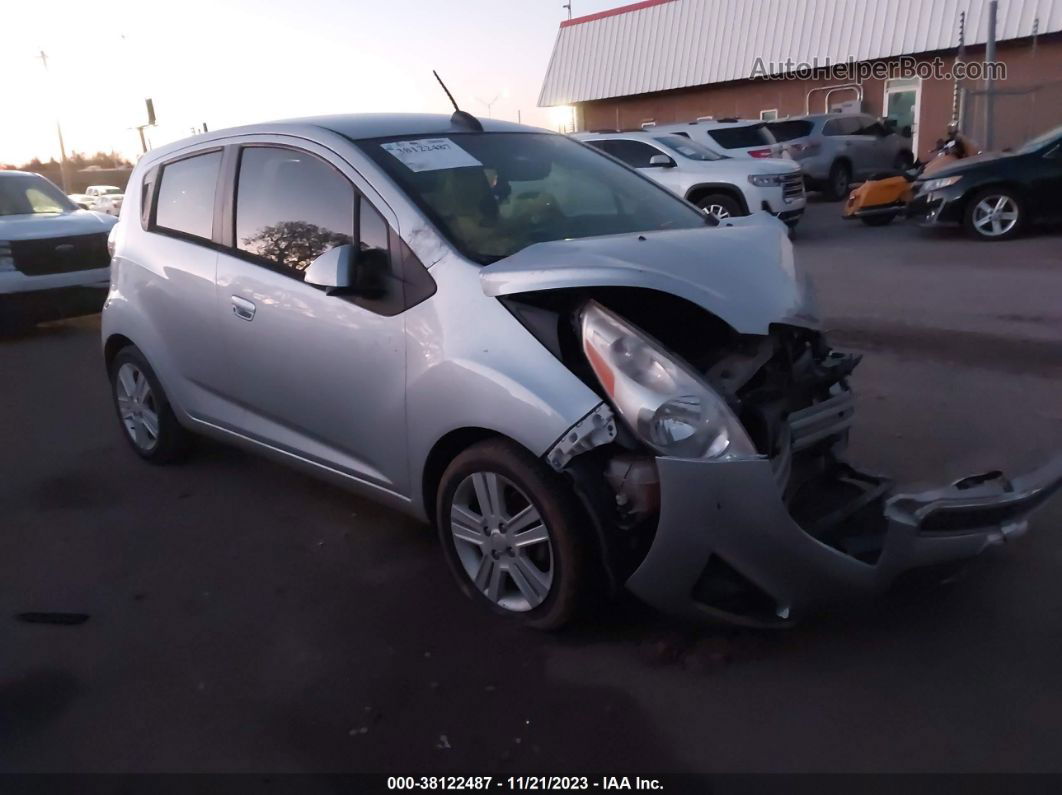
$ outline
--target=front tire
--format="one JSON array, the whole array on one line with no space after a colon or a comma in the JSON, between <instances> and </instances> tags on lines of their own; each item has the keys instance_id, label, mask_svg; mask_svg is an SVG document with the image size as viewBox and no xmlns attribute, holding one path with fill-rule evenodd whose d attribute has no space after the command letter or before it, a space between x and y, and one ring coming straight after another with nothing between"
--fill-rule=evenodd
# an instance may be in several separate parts
<instances>
[{"instance_id":1,"label":"front tire","mask_svg":"<svg viewBox=\"0 0 1062 795\"><path fill-rule=\"evenodd\" d=\"M1025 209L1020 199L1012 190L1005 188L996 188L982 191L973 197L967 204L964 216L964 225L968 234L976 239L984 241L1001 241L1011 239L1021 233L1025 220Z\"/></svg>"},{"instance_id":2,"label":"front tire","mask_svg":"<svg viewBox=\"0 0 1062 795\"><path fill-rule=\"evenodd\" d=\"M741 216L745 215L740 205L734 198L725 194L717 193L707 195L699 199L696 203L705 213L712 216L720 223L728 218Z\"/></svg>"},{"instance_id":3,"label":"front tire","mask_svg":"<svg viewBox=\"0 0 1062 795\"><path fill-rule=\"evenodd\" d=\"M831 167L826 185L825 194L828 199L832 201L839 201L847 197L850 187L852 179L852 174L851 167L844 161L836 161Z\"/></svg>"},{"instance_id":4,"label":"front tire","mask_svg":"<svg viewBox=\"0 0 1062 795\"><path fill-rule=\"evenodd\" d=\"M502 617L539 629L557 629L572 620L583 600L589 576L587 545L583 539L588 524L570 485L538 459L512 441L493 438L474 445L456 457L443 474L437 496L436 523L446 561L462 592Z\"/></svg>"},{"instance_id":5,"label":"front tire","mask_svg":"<svg viewBox=\"0 0 1062 795\"><path fill-rule=\"evenodd\" d=\"M131 344L119 351L110 365L112 395L123 435L136 453L145 460L157 464L171 463L180 460L186 454L191 436L178 422L158 379L141 352Z\"/></svg>"}]
</instances>

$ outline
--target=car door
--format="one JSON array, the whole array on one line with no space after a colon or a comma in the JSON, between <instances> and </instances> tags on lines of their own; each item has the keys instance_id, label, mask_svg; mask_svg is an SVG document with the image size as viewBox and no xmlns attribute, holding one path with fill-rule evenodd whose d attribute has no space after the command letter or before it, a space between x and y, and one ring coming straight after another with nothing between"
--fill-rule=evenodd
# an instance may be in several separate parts
<instances>
[{"instance_id":1,"label":"car door","mask_svg":"<svg viewBox=\"0 0 1062 795\"><path fill-rule=\"evenodd\" d=\"M875 171L879 171L886 167L879 154L878 147L879 139L874 129L875 120L868 116L852 116L841 119L849 158L853 167L853 176L857 178L865 178Z\"/></svg>"},{"instance_id":2,"label":"car door","mask_svg":"<svg viewBox=\"0 0 1062 795\"><path fill-rule=\"evenodd\" d=\"M354 185L327 151L266 144L230 150L234 195L229 249L218 254L218 310L231 367L226 388L245 409L242 433L255 441L400 496L408 496L405 433L405 358L403 315L383 312L373 301L350 295L329 294L303 281L304 270L319 255L336 246L353 242L363 252L376 252L390 264L398 243L396 218L381 200L369 201Z\"/></svg>"},{"instance_id":3,"label":"car door","mask_svg":"<svg viewBox=\"0 0 1062 795\"><path fill-rule=\"evenodd\" d=\"M146 175L144 194L151 203L142 217L148 234L133 241L124 256L138 267L121 267L124 280L119 287L134 297L152 331L141 344L171 397L195 419L230 429L236 424L242 410L217 390L227 370L222 347L218 345L219 332L216 314L216 280L217 248L214 237L216 191L222 165L222 149L217 147L181 155L162 163Z\"/></svg>"}]
</instances>

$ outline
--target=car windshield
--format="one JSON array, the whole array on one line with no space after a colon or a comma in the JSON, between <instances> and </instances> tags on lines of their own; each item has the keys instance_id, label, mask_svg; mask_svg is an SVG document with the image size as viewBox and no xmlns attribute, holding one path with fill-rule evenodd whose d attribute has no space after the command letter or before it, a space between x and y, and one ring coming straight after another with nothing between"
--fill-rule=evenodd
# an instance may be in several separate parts
<instances>
[{"instance_id":1,"label":"car windshield","mask_svg":"<svg viewBox=\"0 0 1062 795\"><path fill-rule=\"evenodd\" d=\"M114 195L121 194L122 190L116 187L109 187L101 190L102 195Z\"/></svg>"},{"instance_id":2,"label":"car windshield","mask_svg":"<svg viewBox=\"0 0 1062 795\"><path fill-rule=\"evenodd\" d=\"M786 142L797 138L806 136L811 134L813 127L813 122L806 120L786 120L767 123L767 126L777 142Z\"/></svg>"},{"instance_id":3,"label":"car windshield","mask_svg":"<svg viewBox=\"0 0 1062 795\"><path fill-rule=\"evenodd\" d=\"M73 211L77 208L56 186L43 177L25 174L0 176L0 216L31 214L56 214Z\"/></svg>"},{"instance_id":4,"label":"car windshield","mask_svg":"<svg viewBox=\"0 0 1062 795\"><path fill-rule=\"evenodd\" d=\"M1062 138L1062 125L1029 140L1018 149L1018 153L1025 153L1035 151L1051 142Z\"/></svg>"},{"instance_id":5,"label":"car windshield","mask_svg":"<svg viewBox=\"0 0 1062 795\"><path fill-rule=\"evenodd\" d=\"M420 207L459 251L483 265L507 257L537 242L645 231L693 228L709 224L704 215L654 183L590 147L558 134L520 133L459 133L441 137L409 136L359 141L360 146Z\"/></svg>"},{"instance_id":6,"label":"car windshield","mask_svg":"<svg viewBox=\"0 0 1062 795\"><path fill-rule=\"evenodd\" d=\"M675 134L654 137L654 140L687 158L698 161L714 161L723 159L723 156L717 154L684 136Z\"/></svg>"}]
</instances>

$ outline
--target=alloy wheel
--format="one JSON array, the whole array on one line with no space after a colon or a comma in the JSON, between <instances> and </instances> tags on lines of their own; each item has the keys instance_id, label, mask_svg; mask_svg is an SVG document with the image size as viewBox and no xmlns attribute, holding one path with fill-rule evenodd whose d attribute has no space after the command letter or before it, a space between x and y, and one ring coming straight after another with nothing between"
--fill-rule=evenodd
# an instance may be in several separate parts
<instances>
[{"instance_id":1,"label":"alloy wheel","mask_svg":"<svg viewBox=\"0 0 1062 795\"><path fill-rule=\"evenodd\" d=\"M708 205L703 208L704 212L719 221L732 217L730 213L723 205L713 203Z\"/></svg>"},{"instance_id":2,"label":"alloy wheel","mask_svg":"<svg viewBox=\"0 0 1062 795\"><path fill-rule=\"evenodd\" d=\"M972 222L978 233L986 237L998 237L1006 234L1013 230L1019 219L1019 210L1016 202L1008 195L989 195L981 199L974 208Z\"/></svg>"},{"instance_id":3,"label":"alloy wheel","mask_svg":"<svg viewBox=\"0 0 1062 795\"><path fill-rule=\"evenodd\" d=\"M119 413L124 427L135 445L145 452L149 452L158 444L159 428L158 409L150 383L143 372L131 362L124 362L118 370L115 381L115 390Z\"/></svg>"},{"instance_id":4,"label":"alloy wheel","mask_svg":"<svg viewBox=\"0 0 1062 795\"><path fill-rule=\"evenodd\" d=\"M501 475L491 472L476 472L464 478L454 493L450 516L450 529L458 559L476 589L496 606L515 612L526 612L542 604L549 594L554 579L554 557L549 530L539 512L520 488Z\"/></svg>"}]
</instances>

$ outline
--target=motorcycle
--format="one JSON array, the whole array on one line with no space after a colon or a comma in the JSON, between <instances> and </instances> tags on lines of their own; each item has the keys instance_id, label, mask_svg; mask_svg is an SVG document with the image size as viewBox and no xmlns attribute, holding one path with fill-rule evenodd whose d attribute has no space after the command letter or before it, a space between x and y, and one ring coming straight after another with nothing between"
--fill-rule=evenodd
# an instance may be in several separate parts
<instances>
[{"instance_id":1,"label":"motorcycle","mask_svg":"<svg viewBox=\"0 0 1062 795\"><path fill-rule=\"evenodd\" d=\"M977 153L977 148L971 139L963 135L951 123L946 139L938 140L933 156L929 161L902 172L889 172L873 175L851 191L842 211L843 217L847 220L857 219L870 226L885 226L901 214L913 196L913 184L918 177L927 176L944 169L961 159Z\"/></svg>"}]
</instances>

